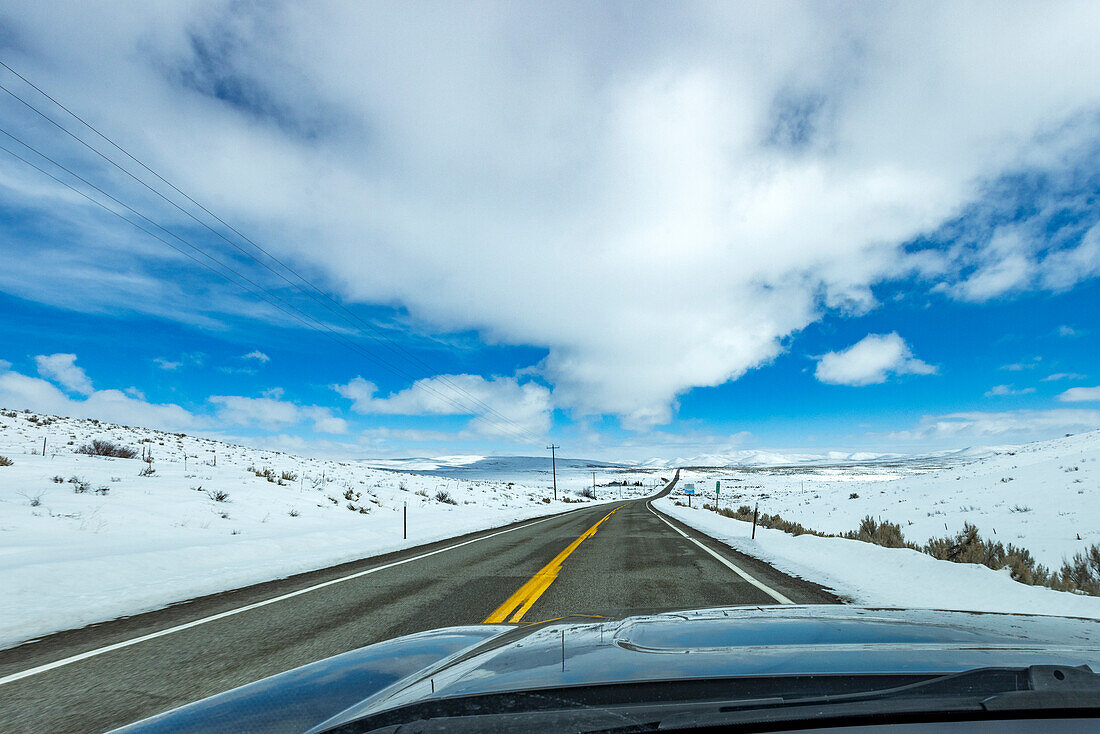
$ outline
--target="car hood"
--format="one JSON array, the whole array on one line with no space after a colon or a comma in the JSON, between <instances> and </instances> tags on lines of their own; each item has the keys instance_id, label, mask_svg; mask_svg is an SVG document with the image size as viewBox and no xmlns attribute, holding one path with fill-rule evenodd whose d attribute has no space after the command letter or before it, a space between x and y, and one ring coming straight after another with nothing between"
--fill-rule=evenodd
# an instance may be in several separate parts
<instances>
[{"instance_id":1,"label":"car hood","mask_svg":"<svg viewBox=\"0 0 1100 734\"><path fill-rule=\"evenodd\" d=\"M500 636L462 655L391 686L325 723L327 727L392 708L430 699L592 684L770 675L954 672L984 666L1087 665L1100 670L1100 620L945 611L856 608L831 605L707 609L629 618L616 622L551 624Z\"/></svg>"},{"instance_id":2,"label":"car hood","mask_svg":"<svg viewBox=\"0 0 1100 734\"><path fill-rule=\"evenodd\" d=\"M633 617L617 621L567 618L528 625L489 625L439 630L384 642L266 679L148 720L125 731L207 731L211 729L317 732L394 708L437 699L597 684L796 674L943 673L988 666L1087 665L1100 671L1100 621L1060 617L938 611L790 605L709 609ZM240 717L264 715L261 727Z\"/></svg>"}]
</instances>

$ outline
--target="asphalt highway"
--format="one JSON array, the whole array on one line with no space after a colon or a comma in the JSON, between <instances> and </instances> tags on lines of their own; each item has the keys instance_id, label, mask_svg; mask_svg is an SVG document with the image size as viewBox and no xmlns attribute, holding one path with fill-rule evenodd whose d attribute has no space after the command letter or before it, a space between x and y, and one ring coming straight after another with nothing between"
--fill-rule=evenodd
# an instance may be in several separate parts
<instances>
[{"instance_id":1,"label":"asphalt highway","mask_svg":"<svg viewBox=\"0 0 1100 734\"><path fill-rule=\"evenodd\" d=\"M741 554L656 512L645 499L587 507L547 518L465 536L195 600L161 610L53 635L0 653L0 732L101 732L300 665L386 639L428 629L486 622L534 622L578 613L620 618L634 614L716 606L792 603L836 603L836 598L811 583L784 575L768 565Z\"/></svg>"}]
</instances>

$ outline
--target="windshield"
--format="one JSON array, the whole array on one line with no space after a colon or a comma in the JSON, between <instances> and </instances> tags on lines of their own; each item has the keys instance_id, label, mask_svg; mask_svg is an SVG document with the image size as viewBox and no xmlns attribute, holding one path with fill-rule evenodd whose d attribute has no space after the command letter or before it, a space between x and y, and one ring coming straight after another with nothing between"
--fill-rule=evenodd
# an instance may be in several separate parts
<instances>
[{"instance_id":1,"label":"windshield","mask_svg":"<svg viewBox=\"0 0 1100 734\"><path fill-rule=\"evenodd\" d=\"M0 731L106 731L280 675L265 706L298 706L299 732L380 696L443 697L494 686L556 687L636 681L634 662L669 678L828 674L940 676L977 668L1094 665L1100 612L1100 87L1096 82L1097 7L1087 3L622 3L406 3L78 2L0 3ZM1024 615L985 626L911 610ZM570 630L581 628L588 662L570 667ZM430 645L409 635L457 627Z\"/></svg>"}]
</instances>

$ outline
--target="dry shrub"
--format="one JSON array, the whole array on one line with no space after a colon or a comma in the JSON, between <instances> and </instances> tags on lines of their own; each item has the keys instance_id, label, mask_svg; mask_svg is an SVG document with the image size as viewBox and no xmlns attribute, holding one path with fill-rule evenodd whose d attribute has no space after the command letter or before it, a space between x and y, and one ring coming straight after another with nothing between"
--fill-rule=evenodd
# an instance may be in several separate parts
<instances>
[{"instance_id":1,"label":"dry shrub","mask_svg":"<svg viewBox=\"0 0 1100 734\"><path fill-rule=\"evenodd\" d=\"M103 456L121 458L132 458L136 457L138 452L134 449L116 444L110 441L97 439L76 449L76 453L95 456Z\"/></svg>"}]
</instances>

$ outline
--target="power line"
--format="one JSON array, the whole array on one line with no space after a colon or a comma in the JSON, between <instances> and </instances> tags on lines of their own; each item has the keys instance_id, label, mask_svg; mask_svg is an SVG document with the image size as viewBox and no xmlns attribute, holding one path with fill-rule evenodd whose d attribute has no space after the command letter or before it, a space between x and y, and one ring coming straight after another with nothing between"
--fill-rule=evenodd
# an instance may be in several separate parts
<instances>
[{"instance_id":1,"label":"power line","mask_svg":"<svg viewBox=\"0 0 1100 734\"><path fill-rule=\"evenodd\" d=\"M245 282L235 280L160 236L130 219L4 146L0 144L0 149L131 225L195 262L201 266L262 300L305 326L318 332L351 349L360 355L396 370L379 357L367 351L327 325L281 299L247 277L188 242L166 230L171 235L216 264ZM0 132L42 157L110 199L158 228L163 228L76 174L1 128ZM463 412L467 408L429 387L424 388ZM325 331L317 328L314 324L321 326ZM505 433L511 430L504 426ZM304 320L298 313L305 315Z\"/></svg>"},{"instance_id":2,"label":"power line","mask_svg":"<svg viewBox=\"0 0 1100 734\"><path fill-rule=\"evenodd\" d=\"M56 99L1 60L3 67L165 184L293 275L317 294L347 314L355 321L376 333L366 335L429 372L437 372L434 368L392 340L380 330L331 297L310 281L181 190ZM62 125L22 97L0 84L2 90L48 122L215 235L296 289L350 324L348 318L338 313L315 295L256 257L168 197ZM537 440L534 434L453 382L448 376L440 374L435 379L463 396L485 413L495 416L499 421L507 424Z\"/></svg>"},{"instance_id":3,"label":"power line","mask_svg":"<svg viewBox=\"0 0 1100 734\"><path fill-rule=\"evenodd\" d=\"M396 353L432 372L432 367L396 343L373 325L365 321L323 291L299 273L243 234L153 170L56 99L1 60L0 65L27 84L154 176L292 274L315 292L350 316L357 322L375 332L378 336L367 335ZM73 133L23 98L0 84L1 89L56 127L217 236L298 290L346 321L347 319L282 274L243 249L194 215ZM447 375L437 375L435 379L463 396L483 410L469 410L468 406L458 406L463 412L486 413L534 438L532 433L451 381ZM406 373L402 373L411 379L416 379Z\"/></svg>"},{"instance_id":4,"label":"power line","mask_svg":"<svg viewBox=\"0 0 1100 734\"><path fill-rule=\"evenodd\" d=\"M16 142L138 217L170 236L237 277L239 281L232 278L103 203L52 174L6 147L0 145L0 149L81 196L231 283L254 295L309 328L333 339L359 354L411 379L416 379L396 366L371 353L306 312L287 302L243 274L207 253L202 249L157 223L6 130L0 127L0 133ZM430 392L453 407L464 412L470 409L429 386L421 384L421 389ZM507 435L510 431L514 437L521 438L521 434L507 426L500 426Z\"/></svg>"}]
</instances>

